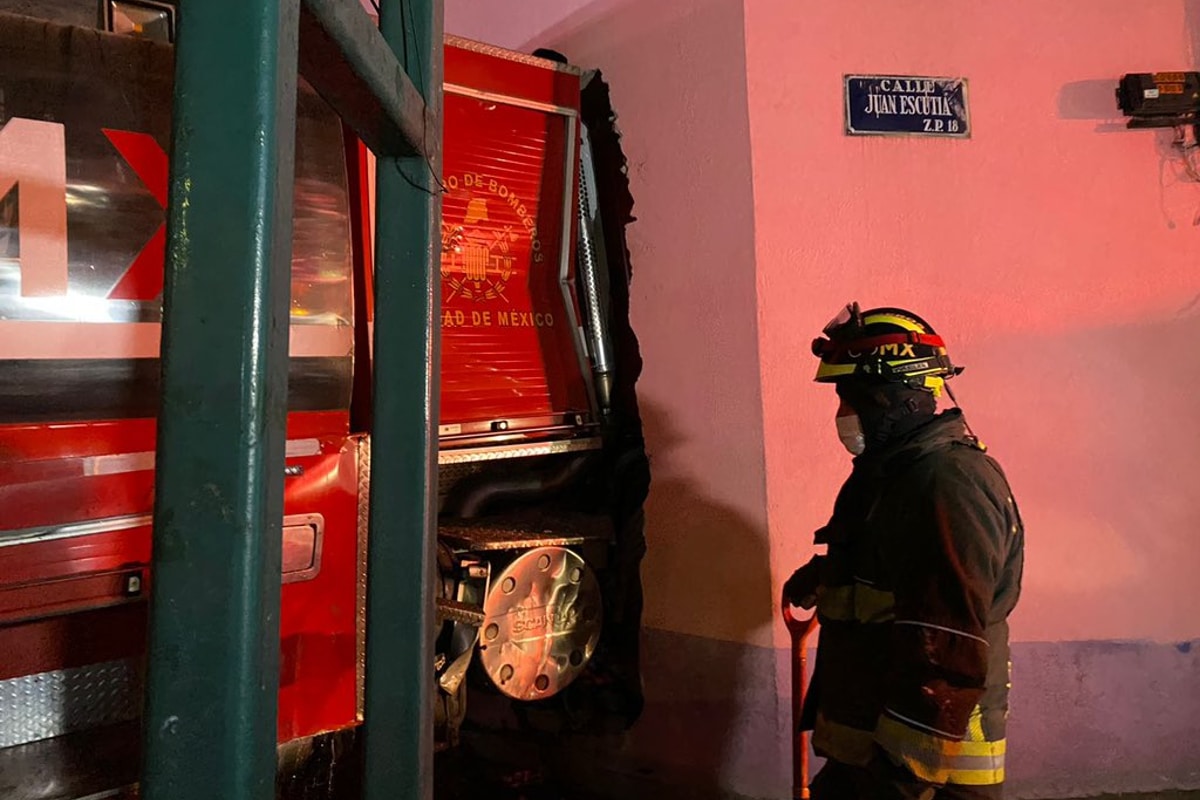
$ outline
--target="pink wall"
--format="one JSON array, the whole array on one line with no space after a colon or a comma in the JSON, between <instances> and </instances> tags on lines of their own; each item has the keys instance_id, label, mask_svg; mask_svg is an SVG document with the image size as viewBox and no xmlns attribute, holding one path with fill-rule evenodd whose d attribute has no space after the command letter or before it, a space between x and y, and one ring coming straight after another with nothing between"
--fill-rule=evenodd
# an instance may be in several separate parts
<instances>
[{"instance_id":1,"label":"pink wall","mask_svg":"<svg viewBox=\"0 0 1200 800\"><path fill-rule=\"evenodd\" d=\"M1200 360L1192 350L1200 325L1200 185L1186 182L1164 146L1170 134L1125 131L1115 108L1113 89L1122 72L1196 68L1200 15L1188 19L1182 0L987 3L929 0L884 4L854 0L838 3L757 0L746 4L749 97L754 169L760 330L771 540L777 581L808 554L808 532L825 521L834 489L849 468L833 434L833 393L812 383L808 342L845 301L911 306L947 335L954 358L969 368L954 384L974 426L1008 470L1028 526L1028 562L1024 596L1013 631L1019 640L1118 638L1173 640L1200 636L1200 591L1187 590L1200 568L1200 499L1193 487L1200 472L1200 416L1196 412ZM968 141L850 138L842 133L841 76L848 72L967 76L974 136Z\"/></svg>"},{"instance_id":2,"label":"pink wall","mask_svg":"<svg viewBox=\"0 0 1200 800\"><path fill-rule=\"evenodd\" d=\"M849 300L914 308L947 336L955 360L968 368L954 385L973 425L1008 471L1028 528L1024 597L1013 621L1014 673L1008 771L1011 797L1039 797L1200 786L1200 761L1195 754L1200 666L1193 640L1200 636L1200 540L1200 416L1196 412L1200 359L1192 350L1200 334L1200 184L1186 182L1169 149L1170 133L1126 131L1115 107L1114 86L1123 72L1196 68L1200 59L1200 3L1195 0L1076 0L1058 3L915 0L899 3L756 0L746 3L747 76L753 162L759 327L772 565L776 586L811 553L810 532L827 520L834 492L850 466L834 435L832 391L813 383L809 343L822 324ZM974 131L970 141L847 138L843 133L842 75L855 72L966 76Z\"/></svg>"},{"instance_id":3,"label":"pink wall","mask_svg":"<svg viewBox=\"0 0 1200 800\"><path fill-rule=\"evenodd\" d=\"M444 0L445 32L495 45L529 52L542 45L541 34L593 4L594 0L522 0L518 9L512 4L490 0Z\"/></svg>"}]
</instances>

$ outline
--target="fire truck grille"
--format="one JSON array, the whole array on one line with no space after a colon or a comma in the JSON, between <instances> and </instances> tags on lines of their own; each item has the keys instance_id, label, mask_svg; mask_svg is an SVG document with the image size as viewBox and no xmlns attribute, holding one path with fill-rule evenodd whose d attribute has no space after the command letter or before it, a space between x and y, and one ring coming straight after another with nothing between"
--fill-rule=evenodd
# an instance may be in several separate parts
<instances>
[{"instance_id":1,"label":"fire truck grille","mask_svg":"<svg viewBox=\"0 0 1200 800\"><path fill-rule=\"evenodd\" d=\"M131 720L137 718L141 689L140 679L132 660L121 660L41 673L0 681L0 748L14 746L104 725Z\"/></svg>"}]
</instances>

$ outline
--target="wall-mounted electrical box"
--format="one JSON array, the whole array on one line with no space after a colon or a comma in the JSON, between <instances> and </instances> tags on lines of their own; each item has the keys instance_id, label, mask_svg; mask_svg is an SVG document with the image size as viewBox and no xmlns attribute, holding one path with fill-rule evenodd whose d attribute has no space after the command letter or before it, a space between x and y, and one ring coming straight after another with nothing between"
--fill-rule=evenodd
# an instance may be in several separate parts
<instances>
[{"instance_id":1,"label":"wall-mounted electrical box","mask_svg":"<svg viewBox=\"0 0 1200 800\"><path fill-rule=\"evenodd\" d=\"M1195 124L1200 114L1200 72L1160 72L1128 74L1122 77L1117 90L1118 106L1125 115L1131 118L1128 127L1133 128L1173 127L1180 125Z\"/></svg>"}]
</instances>

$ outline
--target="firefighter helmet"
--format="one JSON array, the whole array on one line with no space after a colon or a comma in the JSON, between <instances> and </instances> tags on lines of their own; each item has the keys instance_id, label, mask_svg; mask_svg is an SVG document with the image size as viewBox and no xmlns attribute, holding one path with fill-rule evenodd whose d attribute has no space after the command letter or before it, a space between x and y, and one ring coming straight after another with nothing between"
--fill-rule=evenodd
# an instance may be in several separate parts
<instances>
[{"instance_id":1,"label":"firefighter helmet","mask_svg":"<svg viewBox=\"0 0 1200 800\"><path fill-rule=\"evenodd\" d=\"M905 384L911 387L929 391L939 397L945 381L962 372L963 368L954 366L948 356L944 342L928 323L912 312L901 309L887 307L861 311L857 303L850 303L823 329L824 336L813 340L812 352L820 358L815 380L819 382L832 382L853 377Z\"/></svg>"}]
</instances>

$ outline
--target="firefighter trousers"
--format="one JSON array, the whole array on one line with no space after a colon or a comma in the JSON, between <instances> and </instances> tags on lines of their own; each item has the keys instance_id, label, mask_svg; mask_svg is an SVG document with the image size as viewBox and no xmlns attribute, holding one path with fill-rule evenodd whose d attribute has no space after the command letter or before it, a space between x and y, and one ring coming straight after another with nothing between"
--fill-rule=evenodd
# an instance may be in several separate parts
<instances>
[{"instance_id":1,"label":"firefighter trousers","mask_svg":"<svg viewBox=\"0 0 1200 800\"><path fill-rule=\"evenodd\" d=\"M969 786L953 784L938 786L921 781L907 771L888 762L886 758L880 756L868 767L860 767L829 760L813 779L810 788L812 800L1003 800L1003 784L980 786Z\"/></svg>"}]
</instances>

